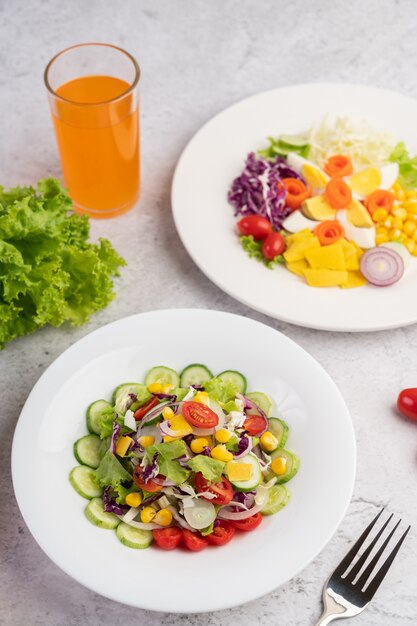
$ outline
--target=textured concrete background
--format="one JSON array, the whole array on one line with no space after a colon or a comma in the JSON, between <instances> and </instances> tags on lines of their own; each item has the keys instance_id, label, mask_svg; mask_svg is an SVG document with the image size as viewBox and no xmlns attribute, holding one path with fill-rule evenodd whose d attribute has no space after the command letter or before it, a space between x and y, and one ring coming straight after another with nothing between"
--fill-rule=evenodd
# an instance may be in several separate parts
<instances>
[{"instance_id":1,"label":"textured concrete background","mask_svg":"<svg viewBox=\"0 0 417 626\"><path fill-rule=\"evenodd\" d=\"M411 522L417 518L417 428L397 418L392 408L398 389L415 385L417 326L375 334L326 334L273 321L237 303L208 281L191 262L178 239L171 216L169 196L172 173L183 147L200 125L227 105L256 92L287 84L317 81L347 81L386 87L417 97L417 40L415 36L415 3L411 0L352 0L348 3L337 0L256 0L98 1L73 0L69 2L6 0L0 2L0 155L2 184L32 183L46 175L61 175L42 80L43 67L52 55L68 45L85 41L104 41L121 45L133 53L142 65L142 119L143 193L139 208L120 219L93 224L93 236L108 235L129 263L117 285L117 300L82 329L46 329L10 344L0 355L1 440L0 474L2 501L0 509L0 624L40 626L141 625L208 626L219 623L228 626L275 623L296 626L312 625L319 614L322 583L350 544L382 504ZM358 444L358 472L353 500L342 526L320 556L297 577L268 596L246 606L214 614L179 616L133 610L95 595L65 575L43 553L28 532L15 504L10 477L10 448L14 426L27 395L42 372L66 348L88 332L108 322L136 312L177 306L217 308L252 317L270 324L302 345L325 367L340 387L353 416ZM373 604L354 623L370 626L409 626L417 624L417 544L414 530ZM158 584L170 585L162 573ZM317 485L317 503L320 507L320 489Z\"/></svg>"}]
</instances>

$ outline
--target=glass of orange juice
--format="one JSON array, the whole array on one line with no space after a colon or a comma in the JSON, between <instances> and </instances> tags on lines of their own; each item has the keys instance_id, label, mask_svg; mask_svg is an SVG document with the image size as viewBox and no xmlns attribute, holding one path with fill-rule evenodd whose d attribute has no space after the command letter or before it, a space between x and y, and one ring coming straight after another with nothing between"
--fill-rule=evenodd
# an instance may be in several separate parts
<instances>
[{"instance_id":1,"label":"glass of orange juice","mask_svg":"<svg viewBox=\"0 0 417 626\"><path fill-rule=\"evenodd\" d=\"M77 212L86 213L95 218L104 218L119 215L131 209L138 200L140 191L139 120L138 88L140 76L140 66L129 53L113 45L96 43L88 43L67 48L55 56L46 67L44 74L65 183Z\"/></svg>"}]
</instances>

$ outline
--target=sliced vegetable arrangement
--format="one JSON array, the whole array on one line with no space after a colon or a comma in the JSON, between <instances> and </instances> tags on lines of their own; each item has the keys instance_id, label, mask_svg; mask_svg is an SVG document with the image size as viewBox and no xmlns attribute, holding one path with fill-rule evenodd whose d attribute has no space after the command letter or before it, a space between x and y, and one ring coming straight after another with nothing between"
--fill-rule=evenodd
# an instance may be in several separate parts
<instances>
[{"instance_id":1,"label":"sliced vegetable arrangement","mask_svg":"<svg viewBox=\"0 0 417 626\"><path fill-rule=\"evenodd\" d=\"M96 400L87 409L87 426L89 433L74 442L74 454L79 464L70 471L70 482L78 493L89 501L85 510L87 520L102 528L116 529L116 535L124 545L134 548L147 548L153 542L162 549L169 550L181 545L192 551L199 551L210 545L219 546L228 543L238 531L251 531L261 524L264 515L275 514L289 502L290 494L285 485L298 471L299 459L285 447L289 430L288 425L279 417L269 417L272 407L272 400L262 392L247 393L247 382L244 375L234 370L225 370L215 377L207 367L201 364L188 365L179 375L174 369L163 366L154 367L146 374L144 383L129 382L118 386L113 393L112 401Z\"/></svg>"},{"instance_id":2,"label":"sliced vegetable arrangement","mask_svg":"<svg viewBox=\"0 0 417 626\"><path fill-rule=\"evenodd\" d=\"M412 256L417 256L417 157L411 158L402 142L395 146L388 134L373 129L363 122L359 123L341 117L332 122L327 117L302 136L283 135L277 139L269 137L269 148L248 154L243 172L232 183L228 197L239 219L237 229L242 246L248 254L272 268L279 263L301 277L311 286L319 287L334 286L345 288L359 287L368 283L379 287L391 285L401 279Z\"/></svg>"}]
</instances>

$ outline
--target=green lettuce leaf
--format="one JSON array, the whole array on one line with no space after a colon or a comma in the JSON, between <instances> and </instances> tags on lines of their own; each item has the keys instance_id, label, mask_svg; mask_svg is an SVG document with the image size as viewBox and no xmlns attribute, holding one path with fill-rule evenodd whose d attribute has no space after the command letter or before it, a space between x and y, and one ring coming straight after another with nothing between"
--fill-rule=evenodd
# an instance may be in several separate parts
<instances>
[{"instance_id":1,"label":"green lettuce leaf","mask_svg":"<svg viewBox=\"0 0 417 626\"><path fill-rule=\"evenodd\" d=\"M214 519L213 521L210 525L205 528L204 528L199 531L202 536L206 536L212 534L214 527Z\"/></svg>"},{"instance_id":2,"label":"green lettuce leaf","mask_svg":"<svg viewBox=\"0 0 417 626\"><path fill-rule=\"evenodd\" d=\"M126 504L126 496L130 494L131 493L139 492L140 491L138 487L133 483L129 488L124 487L123 485L119 484L115 487L115 491L117 492L116 502L123 505Z\"/></svg>"},{"instance_id":3,"label":"green lettuce leaf","mask_svg":"<svg viewBox=\"0 0 417 626\"><path fill-rule=\"evenodd\" d=\"M132 482L132 476L123 466L112 452L108 450L102 459L98 467L95 471L96 478L102 487L111 486L115 491L119 487L121 482L126 481Z\"/></svg>"},{"instance_id":4,"label":"green lettuce leaf","mask_svg":"<svg viewBox=\"0 0 417 626\"><path fill-rule=\"evenodd\" d=\"M267 268L272 269L279 264L284 264L285 262L283 255L276 256L273 260L266 259L262 253L262 241L255 241L252 235L244 236L240 236L240 241L243 248L248 254L252 258L254 258L260 262L262 262Z\"/></svg>"},{"instance_id":5,"label":"green lettuce leaf","mask_svg":"<svg viewBox=\"0 0 417 626\"><path fill-rule=\"evenodd\" d=\"M215 401L223 403L227 403L235 399L236 396L239 391L237 385L230 381L224 381L219 378L214 378L204 384L205 391L208 393L210 398Z\"/></svg>"},{"instance_id":6,"label":"green lettuce leaf","mask_svg":"<svg viewBox=\"0 0 417 626\"><path fill-rule=\"evenodd\" d=\"M176 459L186 454L187 450L185 443L181 440L158 444L146 448L146 454L149 461L153 460L154 454L158 455L157 460L161 474L174 482L178 485L181 485L190 476L190 471L180 465Z\"/></svg>"},{"instance_id":7,"label":"green lettuce leaf","mask_svg":"<svg viewBox=\"0 0 417 626\"><path fill-rule=\"evenodd\" d=\"M79 325L88 321L92 313L108 305L114 297L112 278L125 263L106 239L100 239L97 244L89 244L89 218L72 212L72 201L56 179L46 179L40 181L36 190L31 187L18 187L6 191L0 185L0 347L19 336L30 333L47 324L58 326L67 321L74 325Z\"/></svg>"},{"instance_id":8,"label":"green lettuce leaf","mask_svg":"<svg viewBox=\"0 0 417 626\"><path fill-rule=\"evenodd\" d=\"M409 189L417 187L417 156L413 157L410 156L403 142L399 142L390 155L390 161L398 163L399 167L399 181L403 188Z\"/></svg>"},{"instance_id":9,"label":"green lettuce leaf","mask_svg":"<svg viewBox=\"0 0 417 626\"><path fill-rule=\"evenodd\" d=\"M188 466L195 472L201 472L205 478L211 482L216 483L221 480L222 474L225 464L224 462L215 459L204 455L199 454L188 461Z\"/></svg>"}]
</instances>

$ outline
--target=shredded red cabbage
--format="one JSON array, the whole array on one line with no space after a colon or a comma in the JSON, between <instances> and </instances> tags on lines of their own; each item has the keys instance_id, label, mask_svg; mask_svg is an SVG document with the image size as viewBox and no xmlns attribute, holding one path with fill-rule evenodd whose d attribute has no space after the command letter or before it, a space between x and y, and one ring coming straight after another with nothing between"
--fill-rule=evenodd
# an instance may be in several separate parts
<instances>
[{"instance_id":1,"label":"shredded red cabbage","mask_svg":"<svg viewBox=\"0 0 417 626\"><path fill-rule=\"evenodd\" d=\"M177 398L177 396L173 394L169 394L159 393L160 394L156 394L159 400L160 399L166 399L171 401L172 402L176 402Z\"/></svg>"},{"instance_id":2,"label":"shredded red cabbage","mask_svg":"<svg viewBox=\"0 0 417 626\"><path fill-rule=\"evenodd\" d=\"M149 482L149 480L157 476L159 472L159 469L157 461L157 455L156 453L153 457L152 461L145 468L143 474L143 479L145 483Z\"/></svg>"},{"instance_id":3,"label":"shredded red cabbage","mask_svg":"<svg viewBox=\"0 0 417 626\"><path fill-rule=\"evenodd\" d=\"M269 219L275 229L280 230L283 221L291 211L285 204L285 198L286 194L282 179L291 177L303 180L301 176L289 167L285 159L278 156L273 160L267 160L252 152L247 155L244 169L240 176L234 179L227 198L235 210L235 215L244 215L259 214Z\"/></svg>"},{"instance_id":4,"label":"shredded red cabbage","mask_svg":"<svg viewBox=\"0 0 417 626\"><path fill-rule=\"evenodd\" d=\"M209 457L211 456L211 448L207 446L203 448L202 454Z\"/></svg>"},{"instance_id":5,"label":"shredded red cabbage","mask_svg":"<svg viewBox=\"0 0 417 626\"><path fill-rule=\"evenodd\" d=\"M110 496L110 487L106 487L103 494L103 505L104 511L114 513L118 515L122 515L126 512L126 508L124 509L117 503L115 499Z\"/></svg>"},{"instance_id":6,"label":"shredded red cabbage","mask_svg":"<svg viewBox=\"0 0 417 626\"><path fill-rule=\"evenodd\" d=\"M249 439L246 435L246 431L244 431L244 433L240 435L240 437L238 443L238 451L235 451L231 450L232 454L235 456L242 455L242 453L246 451L250 444L250 440Z\"/></svg>"},{"instance_id":7,"label":"shredded red cabbage","mask_svg":"<svg viewBox=\"0 0 417 626\"><path fill-rule=\"evenodd\" d=\"M110 449L115 455L116 449L116 442L120 432L121 427L120 426L115 420L113 423L113 429L110 444Z\"/></svg>"}]
</instances>

